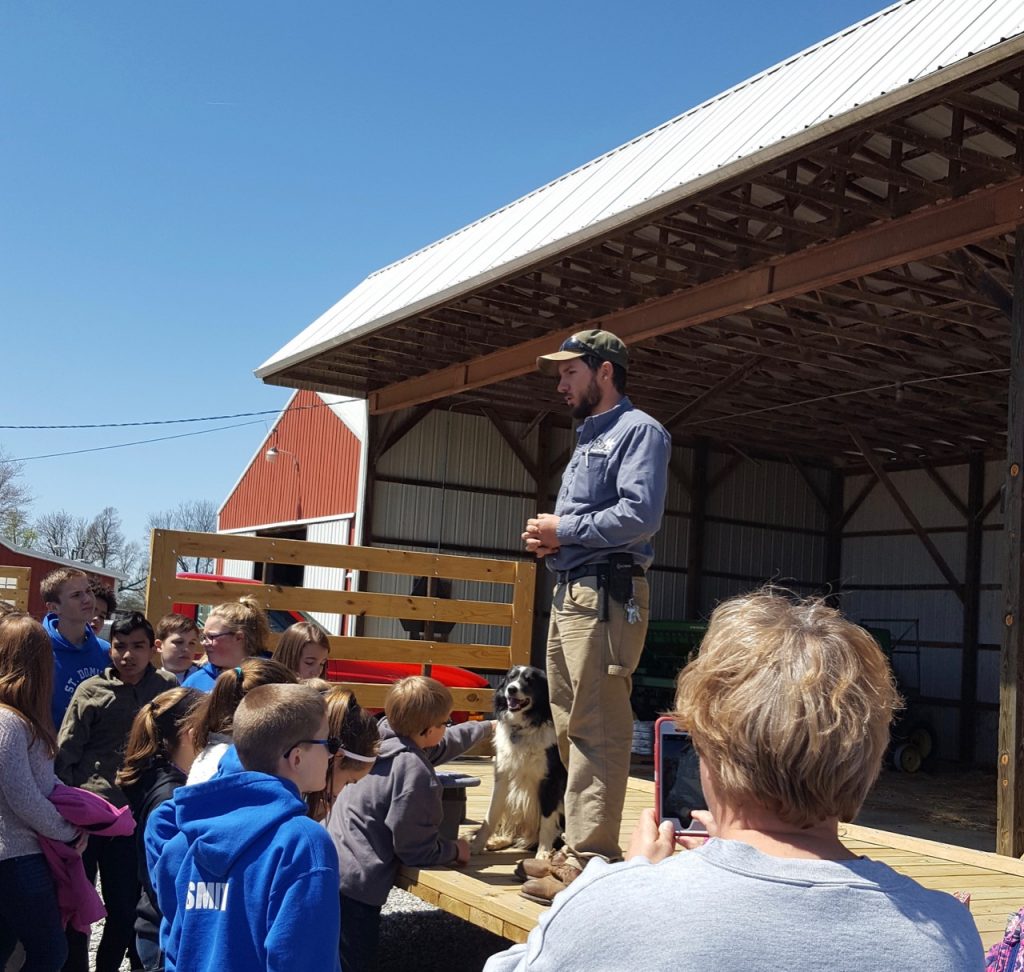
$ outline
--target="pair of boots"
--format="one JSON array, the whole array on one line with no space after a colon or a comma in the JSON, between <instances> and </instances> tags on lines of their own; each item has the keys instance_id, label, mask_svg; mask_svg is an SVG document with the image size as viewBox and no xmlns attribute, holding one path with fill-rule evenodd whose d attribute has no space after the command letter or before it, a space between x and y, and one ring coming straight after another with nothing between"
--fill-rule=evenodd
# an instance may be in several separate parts
<instances>
[{"instance_id":1,"label":"pair of boots","mask_svg":"<svg viewBox=\"0 0 1024 972\"><path fill-rule=\"evenodd\" d=\"M563 851L556 851L548 858L525 859L518 862L514 874L525 883L520 892L525 898L545 906L550 905L555 895L564 889L581 874L581 869L569 860Z\"/></svg>"}]
</instances>

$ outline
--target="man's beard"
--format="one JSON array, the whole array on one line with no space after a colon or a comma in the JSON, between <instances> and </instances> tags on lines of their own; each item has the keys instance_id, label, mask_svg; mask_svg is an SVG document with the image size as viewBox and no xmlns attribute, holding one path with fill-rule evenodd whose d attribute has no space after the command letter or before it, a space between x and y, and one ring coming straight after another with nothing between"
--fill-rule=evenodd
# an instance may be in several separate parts
<instances>
[{"instance_id":1,"label":"man's beard","mask_svg":"<svg viewBox=\"0 0 1024 972\"><path fill-rule=\"evenodd\" d=\"M601 393L595 376L592 374L589 384L579 404L573 408L571 414L574 419L582 420L588 417L592 414L595 407L600 403L601 397Z\"/></svg>"}]
</instances>

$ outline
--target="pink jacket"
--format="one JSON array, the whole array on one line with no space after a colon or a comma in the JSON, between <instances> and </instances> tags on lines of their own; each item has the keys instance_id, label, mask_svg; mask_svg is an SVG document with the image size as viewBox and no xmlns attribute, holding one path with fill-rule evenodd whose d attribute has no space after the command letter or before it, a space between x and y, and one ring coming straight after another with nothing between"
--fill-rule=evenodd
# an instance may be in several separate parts
<instances>
[{"instance_id":1,"label":"pink jacket","mask_svg":"<svg viewBox=\"0 0 1024 972\"><path fill-rule=\"evenodd\" d=\"M105 909L95 888L86 875L81 856L68 844L38 834L39 845L54 877L62 921L79 931L88 933L92 923L106 915ZM70 823L90 835L107 836L127 836L134 832L135 822L129 809L115 807L102 797L79 788L56 784L49 798L61 815Z\"/></svg>"}]
</instances>

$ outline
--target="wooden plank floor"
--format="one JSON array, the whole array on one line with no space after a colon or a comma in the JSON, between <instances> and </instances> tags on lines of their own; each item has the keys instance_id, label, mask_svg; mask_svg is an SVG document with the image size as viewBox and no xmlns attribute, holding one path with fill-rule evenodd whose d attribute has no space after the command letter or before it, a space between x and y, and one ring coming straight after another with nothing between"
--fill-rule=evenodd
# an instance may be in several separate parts
<instances>
[{"instance_id":1,"label":"wooden plank floor","mask_svg":"<svg viewBox=\"0 0 1024 972\"><path fill-rule=\"evenodd\" d=\"M884 862L928 887L946 891L963 890L972 893L971 910L986 948L1001 938L1007 916L1024 905L1024 862L988 853L853 825L844 825L840 834L850 850ZM522 851L508 850L473 857L468 868L402 869L398 885L429 903L515 942L523 942L545 908L518 895L520 884L512 872L516 861L525 855ZM481 786L467 788L467 824L460 830L463 837L471 834L485 814L493 782L490 759L468 759L448 765L443 769L481 777ZM653 805L653 783L633 777L630 781L624 812L621 842L625 848L642 808Z\"/></svg>"}]
</instances>

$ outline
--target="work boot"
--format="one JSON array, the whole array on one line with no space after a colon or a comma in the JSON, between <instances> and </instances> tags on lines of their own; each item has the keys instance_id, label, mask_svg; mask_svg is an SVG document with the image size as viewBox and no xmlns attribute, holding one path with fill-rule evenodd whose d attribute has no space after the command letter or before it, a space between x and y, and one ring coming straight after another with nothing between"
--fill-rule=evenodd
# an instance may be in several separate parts
<instances>
[{"instance_id":1,"label":"work boot","mask_svg":"<svg viewBox=\"0 0 1024 972\"><path fill-rule=\"evenodd\" d=\"M520 894L527 899L542 905L549 906L556 894L563 890L582 873L580 869L570 864L555 865L549 874L541 878L527 880L523 885Z\"/></svg>"},{"instance_id":2,"label":"work boot","mask_svg":"<svg viewBox=\"0 0 1024 972\"><path fill-rule=\"evenodd\" d=\"M554 852L549 858L538 858L524 859L517 862L514 872L515 876L523 881L531 879L542 878L551 873L552 867L567 864L567 856L562 850Z\"/></svg>"}]
</instances>

